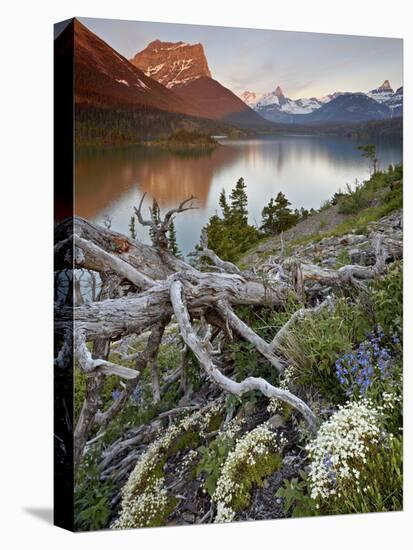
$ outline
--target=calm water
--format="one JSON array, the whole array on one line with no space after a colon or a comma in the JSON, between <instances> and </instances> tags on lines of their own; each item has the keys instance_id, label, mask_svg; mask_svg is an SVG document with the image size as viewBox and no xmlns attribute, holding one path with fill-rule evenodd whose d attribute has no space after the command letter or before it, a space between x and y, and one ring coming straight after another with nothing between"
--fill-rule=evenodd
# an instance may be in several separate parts
<instances>
[{"instance_id":1,"label":"calm water","mask_svg":"<svg viewBox=\"0 0 413 550\"><path fill-rule=\"evenodd\" d=\"M179 245L183 252L188 253L198 241L201 228L218 208L218 196L223 187L229 193L240 176L247 182L249 202L250 222L260 224L262 207L281 190L286 195L293 207L317 208L336 191L358 180L366 179L369 175L367 162L356 149L358 143L347 138L306 136L278 136L269 138L237 141L222 140L222 145L211 154L196 158L186 158L154 148L131 147L120 149L90 149L79 153L76 160L76 214L101 223L109 217L112 229L128 234L128 225L133 212L133 206L137 204L143 192L148 192L147 207L151 204L152 197L156 197L163 211L175 205L192 194L196 196L199 210L182 214L175 220ZM383 168L402 160L402 150L400 141L377 142L378 157ZM139 238L148 243L147 230L137 226ZM146 206L142 212L147 213Z\"/></svg>"}]
</instances>

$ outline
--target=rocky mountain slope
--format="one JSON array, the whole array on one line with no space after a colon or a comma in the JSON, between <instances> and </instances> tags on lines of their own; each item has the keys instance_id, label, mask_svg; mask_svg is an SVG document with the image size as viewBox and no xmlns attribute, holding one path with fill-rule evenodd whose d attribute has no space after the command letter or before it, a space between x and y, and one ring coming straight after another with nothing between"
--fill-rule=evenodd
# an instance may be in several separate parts
<instances>
[{"instance_id":1,"label":"rocky mountain slope","mask_svg":"<svg viewBox=\"0 0 413 550\"><path fill-rule=\"evenodd\" d=\"M157 80L168 88L179 87L184 85L191 81L204 76L211 77L211 74L202 44L190 44L180 41L176 43L166 42L155 40L150 43L143 51L137 53L130 61L134 65L140 69L144 70L145 74Z\"/></svg>"},{"instance_id":2,"label":"rocky mountain slope","mask_svg":"<svg viewBox=\"0 0 413 550\"><path fill-rule=\"evenodd\" d=\"M167 88L172 90L186 102L194 105L198 116L214 119L221 119L245 125L253 125L262 127L269 126L267 122L230 90L212 78L207 59L202 44L190 44L182 42L171 43L155 40L131 59L131 63L147 75L161 83Z\"/></svg>"},{"instance_id":3,"label":"rocky mountain slope","mask_svg":"<svg viewBox=\"0 0 413 550\"><path fill-rule=\"evenodd\" d=\"M121 106L148 107L191 115L195 115L195 107L189 104L184 99L146 75L117 52L80 22L75 19L73 23L74 29L75 75L75 99L77 104L84 103L96 106Z\"/></svg>"},{"instance_id":4,"label":"rocky mountain slope","mask_svg":"<svg viewBox=\"0 0 413 550\"><path fill-rule=\"evenodd\" d=\"M345 93L326 103L319 108L308 114L296 117L303 123L347 122L358 122L391 118L391 109L386 105L378 102L364 94L360 93Z\"/></svg>"},{"instance_id":5,"label":"rocky mountain slope","mask_svg":"<svg viewBox=\"0 0 413 550\"><path fill-rule=\"evenodd\" d=\"M394 92L388 80L385 80L382 85L375 89L367 93L368 96L378 102L378 103L386 105L391 110L392 116L401 116L403 107L403 86L400 87Z\"/></svg>"},{"instance_id":6,"label":"rocky mountain slope","mask_svg":"<svg viewBox=\"0 0 413 550\"><path fill-rule=\"evenodd\" d=\"M352 215L340 214L338 205L334 205L300 222L283 234L283 245L279 236L268 239L260 243L252 250L243 256L239 263L243 265L259 265L267 261L270 256L280 256L282 246L288 250L288 254L305 262L316 263L327 268L336 268L339 260L339 256L344 254L346 258L346 263L368 265L374 264L374 254L372 242L374 233L380 232L387 237L401 241L403 229L403 213L400 208L376 221L369 222L362 233L349 230L334 236L334 229L352 219ZM328 235L321 239L317 237L321 232ZM372 204L376 204L378 199L374 199Z\"/></svg>"}]
</instances>

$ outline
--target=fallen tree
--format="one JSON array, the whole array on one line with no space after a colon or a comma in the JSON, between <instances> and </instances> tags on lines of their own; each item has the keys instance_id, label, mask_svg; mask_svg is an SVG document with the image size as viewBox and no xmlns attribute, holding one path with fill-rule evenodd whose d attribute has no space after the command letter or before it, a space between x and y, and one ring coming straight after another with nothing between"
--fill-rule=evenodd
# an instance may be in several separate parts
<instances>
[{"instance_id":1,"label":"fallen tree","mask_svg":"<svg viewBox=\"0 0 413 550\"><path fill-rule=\"evenodd\" d=\"M239 396L249 391L258 391L267 397L282 400L302 414L312 432L316 431L317 419L306 403L288 391L275 387L263 378L249 377L240 381L232 379L221 371L217 359L219 351L213 348L213 340L220 334L236 333L251 344L280 373L286 366L277 352L278 345L296 317L315 313L332 304L329 300L298 310L271 342L266 342L236 314L236 306L269 306L281 309L285 306L289 292L295 291L305 306L306 285L315 283L327 286L351 286L364 289L364 281L384 272L389 256L399 257L403 252L396 242L385 243L379 235L375 240L376 265L371 267L346 266L336 271L298 262L291 258L281 259L280 264L270 267L274 276L264 275L253 270L243 271L233 264L222 260L209 248L206 233L202 233L200 247L193 255L197 260L196 267L172 255L168 248L167 233L175 216L193 208L193 196L165 214L163 220L145 219L142 213L144 195L135 211L138 220L142 225L150 227L153 242L150 246L80 218L61 223L56 229L55 255L57 271L65 272L69 269L91 270L98 273L103 282L99 301L83 301L74 307L69 298L55 308L55 329L63 344L55 361L59 368L69 367L70 348L73 341L75 365L86 375L86 397L74 431L74 456L77 469L90 436L97 437L120 411L136 387L143 371L147 368L151 370L154 401L159 400L161 390L156 364L163 333L174 316L182 339L195 356L209 379L225 392ZM142 337L146 343L144 350L135 354L133 369L109 360L111 346L131 335ZM106 375L116 375L126 380L120 396L107 410L101 410L102 378ZM87 346L88 341L93 343L92 352Z\"/></svg>"}]
</instances>

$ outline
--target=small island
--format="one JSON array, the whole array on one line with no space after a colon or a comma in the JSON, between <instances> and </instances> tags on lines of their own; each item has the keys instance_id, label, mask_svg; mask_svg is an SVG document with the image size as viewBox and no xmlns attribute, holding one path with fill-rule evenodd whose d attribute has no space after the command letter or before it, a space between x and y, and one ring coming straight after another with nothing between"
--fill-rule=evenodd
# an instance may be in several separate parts
<instances>
[{"instance_id":1,"label":"small island","mask_svg":"<svg viewBox=\"0 0 413 550\"><path fill-rule=\"evenodd\" d=\"M205 133L183 129L181 129L167 137L148 142L147 145L163 148L178 154L198 154L211 153L220 145L219 141L210 135Z\"/></svg>"}]
</instances>

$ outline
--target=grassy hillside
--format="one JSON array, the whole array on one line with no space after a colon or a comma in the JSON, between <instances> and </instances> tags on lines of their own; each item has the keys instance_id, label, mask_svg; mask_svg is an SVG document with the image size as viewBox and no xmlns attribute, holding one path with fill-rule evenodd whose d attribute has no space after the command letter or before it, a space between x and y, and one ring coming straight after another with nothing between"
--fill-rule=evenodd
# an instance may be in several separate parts
<instances>
[{"instance_id":1,"label":"grassy hillside","mask_svg":"<svg viewBox=\"0 0 413 550\"><path fill-rule=\"evenodd\" d=\"M362 233L370 222L374 222L396 210L402 208L403 202L403 170L401 166L397 166L386 171L374 173L369 180L339 197L335 197L325 203L318 212L310 216L285 232L282 237L289 251L296 246L312 242L318 242L325 238L344 235L351 232ZM280 251L281 242L280 235L264 238L252 247L238 259L238 265L245 266L256 263Z\"/></svg>"}]
</instances>

